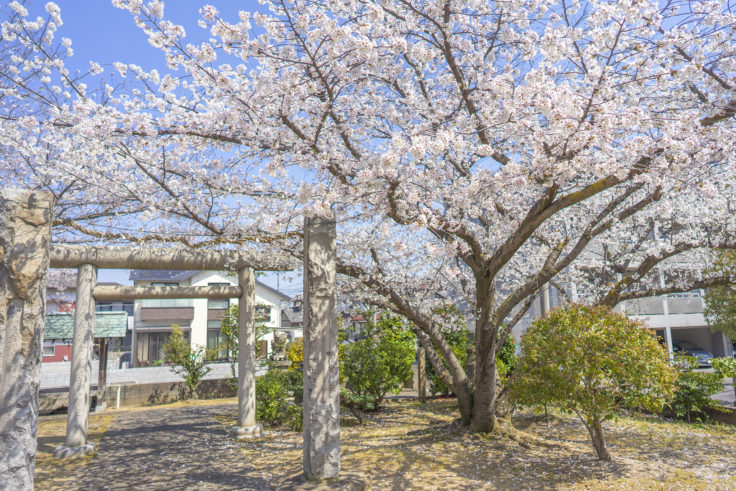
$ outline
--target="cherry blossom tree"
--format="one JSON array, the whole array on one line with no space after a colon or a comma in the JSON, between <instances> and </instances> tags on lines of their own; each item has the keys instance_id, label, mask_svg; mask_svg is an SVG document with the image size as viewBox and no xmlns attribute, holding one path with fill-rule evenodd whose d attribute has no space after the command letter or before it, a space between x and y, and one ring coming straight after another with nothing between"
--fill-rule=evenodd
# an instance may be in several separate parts
<instances>
[{"instance_id":1,"label":"cherry blossom tree","mask_svg":"<svg viewBox=\"0 0 736 491\"><path fill-rule=\"evenodd\" d=\"M277 250L298 251L300 214L336 210L341 226L339 269L348 290L411 319L438 372L457 394L463 423L480 432L494 428L498 388L494 355L545 283L578 284L581 298L612 306L624 299L721 281L682 267L708 255L713 248L734 248L732 212L736 100L735 18L730 2L572 1L402 0L266 1L270 14L241 12L238 19L223 19L214 6L202 7L200 24L210 38L188 43L184 28L166 20L163 1L115 0L114 4L125 9L166 59L168 74L116 62L112 75L93 62L88 74L70 74L63 63L72 42L53 38L61 19L56 5L47 5L48 17L29 21L23 6L14 1L2 26L4 51L0 148L4 156L2 175L10 183L53 190L59 200L55 231L56 240L167 243L193 247L258 247L265 255ZM473 323L475 363L465 371L442 336L438 306L461 303ZM667 271L668 284L657 283L660 271Z\"/></svg>"}]
</instances>

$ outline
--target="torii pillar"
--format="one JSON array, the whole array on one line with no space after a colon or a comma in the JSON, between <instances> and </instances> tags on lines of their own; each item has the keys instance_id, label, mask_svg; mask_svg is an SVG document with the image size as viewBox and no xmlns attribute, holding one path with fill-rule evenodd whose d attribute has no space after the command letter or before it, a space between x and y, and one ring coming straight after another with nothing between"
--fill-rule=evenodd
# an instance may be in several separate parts
<instances>
[{"instance_id":1,"label":"torii pillar","mask_svg":"<svg viewBox=\"0 0 736 491\"><path fill-rule=\"evenodd\" d=\"M304 475L308 481L320 481L337 478L340 470L340 399L336 301L336 222L334 216L328 218L322 217L306 217L304 228L304 334L303 461Z\"/></svg>"},{"instance_id":2,"label":"torii pillar","mask_svg":"<svg viewBox=\"0 0 736 491\"><path fill-rule=\"evenodd\" d=\"M239 271L239 285L241 289L241 295L239 299L238 360L238 424L234 429L234 435L239 439L260 437L262 433L262 426L256 422L255 393L255 297L255 277L252 268L246 268Z\"/></svg>"},{"instance_id":3,"label":"torii pillar","mask_svg":"<svg viewBox=\"0 0 736 491\"><path fill-rule=\"evenodd\" d=\"M38 418L38 401L46 300L46 286L49 263L49 245L54 202L52 195L46 192L0 189L0 489L32 490L35 469L36 433Z\"/></svg>"},{"instance_id":4,"label":"torii pillar","mask_svg":"<svg viewBox=\"0 0 736 491\"><path fill-rule=\"evenodd\" d=\"M65 444L55 448L53 456L58 459L81 457L92 453L95 447L93 442L87 442L88 422L90 407L90 390L92 359L94 339L95 303L93 292L97 282L97 268L90 264L84 264L78 267L71 368L69 391L69 401L67 415L67 430Z\"/></svg>"}]
</instances>

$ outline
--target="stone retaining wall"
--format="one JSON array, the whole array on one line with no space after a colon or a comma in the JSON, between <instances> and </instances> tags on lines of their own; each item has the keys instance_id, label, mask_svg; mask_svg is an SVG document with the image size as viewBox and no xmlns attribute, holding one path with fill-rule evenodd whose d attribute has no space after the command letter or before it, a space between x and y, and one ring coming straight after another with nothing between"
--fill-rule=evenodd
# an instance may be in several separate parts
<instances>
[{"instance_id":1,"label":"stone retaining wall","mask_svg":"<svg viewBox=\"0 0 736 491\"><path fill-rule=\"evenodd\" d=\"M164 404L184 399L187 389L185 382L165 382L160 383L120 385L120 407ZM197 389L197 397L203 399L212 399L232 397L237 396L237 386L232 386L227 379L210 379L201 381ZM46 414L65 410L68 406L68 390L59 390L47 389L41 391L39 399L39 414ZM108 408L115 408L118 390L116 385L112 385L107 388L105 399ZM96 405L96 386L91 392L91 408Z\"/></svg>"}]
</instances>

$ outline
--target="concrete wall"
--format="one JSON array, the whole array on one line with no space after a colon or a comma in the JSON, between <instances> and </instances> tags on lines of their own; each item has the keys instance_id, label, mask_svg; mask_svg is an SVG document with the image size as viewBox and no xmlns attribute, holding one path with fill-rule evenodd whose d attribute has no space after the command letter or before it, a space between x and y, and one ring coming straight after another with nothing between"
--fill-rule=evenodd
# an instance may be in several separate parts
<instances>
[{"instance_id":1,"label":"concrete wall","mask_svg":"<svg viewBox=\"0 0 736 491\"><path fill-rule=\"evenodd\" d=\"M121 406L132 405L163 404L181 399L187 388L182 378L172 372L169 367L143 367L108 371L108 385L105 399L108 407L116 408L117 387L120 386ZM66 409L68 404L68 387L70 372L70 363L51 363L42 365L42 384L39 405L40 414L45 414ZM203 379L197 391L197 396L204 399L209 398L234 397L237 393L236 385L227 380L232 376L230 364L210 364L211 370ZM96 396L97 366L93 365L91 395ZM259 365L256 371L257 377L265 374L268 368L264 365ZM234 370L237 376L238 370L237 363ZM93 407L96 402L94 397L91 403Z\"/></svg>"},{"instance_id":2,"label":"concrete wall","mask_svg":"<svg viewBox=\"0 0 736 491\"><path fill-rule=\"evenodd\" d=\"M137 368L108 370L107 376L108 386L119 384L136 384L182 382L183 379L171 371L170 367L163 366L159 367L141 367ZM44 363L41 368L41 388L44 389L68 387L70 376L70 363ZM224 379L231 376L230 363L218 363L209 365L212 369L202 380L217 379ZM98 367L95 361L93 363L91 380L93 385L96 384ZM259 368L257 373L265 372L265 368Z\"/></svg>"},{"instance_id":3,"label":"concrete wall","mask_svg":"<svg viewBox=\"0 0 736 491\"><path fill-rule=\"evenodd\" d=\"M187 388L185 382L166 382L160 383L129 385L120 386L120 407L165 404L186 398ZM236 387L225 379L211 379L202 381L197 388L196 394L199 399L212 399L232 397L237 395ZM65 410L68 406L68 391L47 390L41 390L39 398L39 414L48 414ZM108 387L105 396L106 407L113 409L117 407L118 386ZM91 407L95 407L97 394L96 387L91 393Z\"/></svg>"}]
</instances>

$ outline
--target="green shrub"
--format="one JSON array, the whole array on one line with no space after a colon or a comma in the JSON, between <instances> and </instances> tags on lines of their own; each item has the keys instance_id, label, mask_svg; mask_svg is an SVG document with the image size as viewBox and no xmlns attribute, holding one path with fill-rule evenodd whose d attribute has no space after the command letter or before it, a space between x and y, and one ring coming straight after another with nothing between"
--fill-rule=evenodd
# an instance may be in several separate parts
<instances>
[{"instance_id":1,"label":"green shrub","mask_svg":"<svg viewBox=\"0 0 736 491\"><path fill-rule=\"evenodd\" d=\"M675 370L670 366L667 352L644 325L604 307L573 305L566 309L553 309L547 317L536 319L521 339L521 353L511 385L513 398L522 404L541 406L550 403L557 404L564 411L576 414L587 428L599 459L610 460L601 425L603 420L613 417L617 409L624 407L659 411L674 391Z\"/></svg>"},{"instance_id":2,"label":"green shrub","mask_svg":"<svg viewBox=\"0 0 736 491\"><path fill-rule=\"evenodd\" d=\"M163 347L165 362L172 365L171 370L175 373L183 378L189 390L187 396L190 397L195 394L196 388L200 381L211 369L207 365L216 359L216 352L203 347L192 347L189 342L184 336L179 326L175 324L172 327L172 332L167 343Z\"/></svg>"},{"instance_id":3,"label":"green shrub","mask_svg":"<svg viewBox=\"0 0 736 491\"><path fill-rule=\"evenodd\" d=\"M301 431L301 416L302 412L301 403L303 395L303 389L302 372L295 370L285 370L271 367L266 374L256 379L256 415L258 420L265 425L276 426L287 424L290 429ZM294 398L294 403L289 401L290 396Z\"/></svg>"},{"instance_id":4,"label":"green shrub","mask_svg":"<svg viewBox=\"0 0 736 491\"><path fill-rule=\"evenodd\" d=\"M504 343L497 352L496 357L496 364L500 376L504 379L510 376L516 365L517 361L516 350L516 346L513 339L510 335L504 342Z\"/></svg>"},{"instance_id":5,"label":"green shrub","mask_svg":"<svg viewBox=\"0 0 736 491\"><path fill-rule=\"evenodd\" d=\"M303 430L303 408L301 405L293 404L289 404L287 407L286 416L287 424L289 428L293 431L300 432Z\"/></svg>"},{"instance_id":6,"label":"green shrub","mask_svg":"<svg viewBox=\"0 0 736 491\"><path fill-rule=\"evenodd\" d=\"M415 356L415 338L409 327L398 316L382 315L376 325L368 323L362 333L365 337L361 340L344 345L341 363L341 371L346 381L346 389L350 400L360 403L360 410L373 410L379 407L387 393L400 391L405 381L413 376L412 367Z\"/></svg>"},{"instance_id":7,"label":"green shrub","mask_svg":"<svg viewBox=\"0 0 736 491\"><path fill-rule=\"evenodd\" d=\"M677 356L675 363L679 370L679 375L675 383L675 392L673 397L667 405L677 418L683 418L690 422L694 419L700 421L706 418L705 412L708 408L719 409L720 405L710 397L723 390L723 375L718 372L696 372L695 370L698 366L697 358L684 356Z\"/></svg>"},{"instance_id":8,"label":"green shrub","mask_svg":"<svg viewBox=\"0 0 736 491\"><path fill-rule=\"evenodd\" d=\"M266 374L256 379L256 415L258 420L267 425L276 426L284 423L286 419L286 413L288 406L288 390L283 377L279 370L269 370Z\"/></svg>"},{"instance_id":9,"label":"green shrub","mask_svg":"<svg viewBox=\"0 0 736 491\"><path fill-rule=\"evenodd\" d=\"M732 378L732 385L734 393L734 396L736 396L736 358L714 358L711 363L714 369L717 374L719 374L722 379L728 378Z\"/></svg>"},{"instance_id":10,"label":"green shrub","mask_svg":"<svg viewBox=\"0 0 736 491\"><path fill-rule=\"evenodd\" d=\"M286 387L287 391L293 398L296 405L301 405L303 401L303 372L300 370L294 370L290 369L286 370L281 369L279 372L283 378L283 382Z\"/></svg>"}]
</instances>

